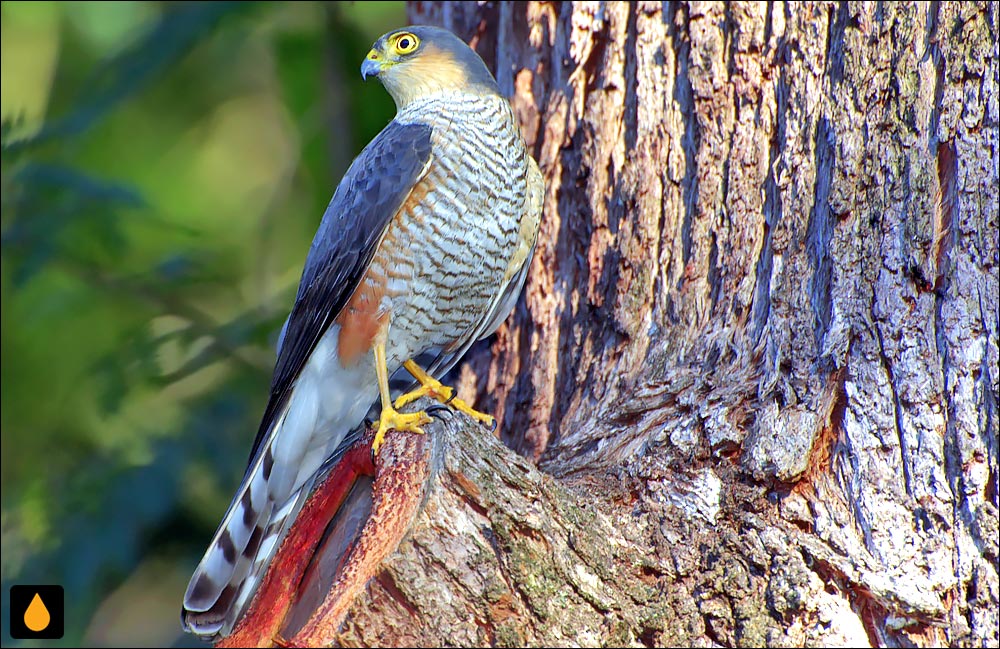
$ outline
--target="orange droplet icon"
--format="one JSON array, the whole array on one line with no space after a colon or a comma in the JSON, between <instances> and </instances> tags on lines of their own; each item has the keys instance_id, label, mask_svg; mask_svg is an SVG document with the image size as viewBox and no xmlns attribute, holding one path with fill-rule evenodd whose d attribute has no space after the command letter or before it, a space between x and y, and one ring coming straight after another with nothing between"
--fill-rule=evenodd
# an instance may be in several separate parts
<instances>
[{"instance_id":1,"label":"orange droplet icon","mask_svg":"<svg viewBox=\"0 0 1000 649\"><path fill-rule=\"evenodd\" d=\"M38 593L36 593L26 610L24 616L24 621L27 628L34 632L40 632L45 629L49 625L51 618L49 612Z\"/></svg>"}]
</instances>

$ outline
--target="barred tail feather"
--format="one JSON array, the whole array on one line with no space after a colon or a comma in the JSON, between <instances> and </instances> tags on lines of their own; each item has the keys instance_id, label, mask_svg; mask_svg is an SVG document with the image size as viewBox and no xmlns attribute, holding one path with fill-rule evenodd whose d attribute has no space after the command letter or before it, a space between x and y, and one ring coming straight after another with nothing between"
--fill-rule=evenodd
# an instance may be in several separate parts
<instances>
[{"instance_id":1,"label":"barred tail feather","mask_svg":"<svg viewBox=\"0 0 1000 649\"><path fill-rule=\"evenodd\" d=\"M234 618L233 605L245 588L246 577L261 547L266 530L270 528L274 503L269 493L268 482L273 464L273 453L269 445L263 448L256 461L247 474L240 489L191 579L183 601L182 623L187 630L200 635L214 636L227 634Z\"/></svg>"},{"instance_id":2,"label":"barred tail feather","mask_svg":"<svg viewBox=\"0 0 1000 649\"><path fill-rule=\"evenodd\" d=\"M336 460L358 437L358 428L370 406L377 398L377 387L371 379L375 372L370 363L359 363L347 368L340 365L337 350L338 331L334 326L321 340L300 374L286 404L264 437L237 493L205 554L196 569L184 597L182 616L183 626L192 633L215 639L229 635L252 598L274 554L298 515L324 465Z\"/></svg>"}]
</instances>

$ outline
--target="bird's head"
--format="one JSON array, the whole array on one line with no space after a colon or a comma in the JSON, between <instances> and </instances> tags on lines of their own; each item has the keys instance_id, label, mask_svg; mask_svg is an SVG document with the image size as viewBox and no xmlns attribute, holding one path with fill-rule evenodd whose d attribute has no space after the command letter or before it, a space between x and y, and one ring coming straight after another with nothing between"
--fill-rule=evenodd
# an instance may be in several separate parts
<instances>
[{"instance_id":1,"label":"bird's head","mask_svg":"<svg viewBox=\"0 0 1000 649\"><path fill-rule=\"evenodd\" d=\"M442 28L426 26L410 26L389 32L378 39L366 57L361 67L362 77L376 76L393 98L399 109L415 99L436 92L500 93L495 80L478 54L451 32Z\"/></svg>"}]
</instances>

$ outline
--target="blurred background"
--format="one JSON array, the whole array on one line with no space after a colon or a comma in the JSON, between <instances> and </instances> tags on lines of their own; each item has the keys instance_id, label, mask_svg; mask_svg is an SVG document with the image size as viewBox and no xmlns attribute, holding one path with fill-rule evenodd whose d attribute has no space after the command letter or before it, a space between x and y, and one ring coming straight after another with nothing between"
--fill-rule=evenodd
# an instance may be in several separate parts
<instances>
[{"instance_id":1,"label":"blurred background","mask_svg":"<svg viewBox=\"0 0 1000 649\"><path fill-rule=\"evenodd\" d=\"M2 223L2 349L0 375L3 645L17 645L8 632L9 585L19 583L62 584L66 598L66 635L46 646L200 646L178 628L181 596L240 479L266 400L278 331L291 306L308 246L336 184L352 158L394 115L393 103L378 83L361 84L359 67L372 42L384 31L406 24L403 3L30 3L2 2L2 18Z\"/></svg>"}]
</instances>

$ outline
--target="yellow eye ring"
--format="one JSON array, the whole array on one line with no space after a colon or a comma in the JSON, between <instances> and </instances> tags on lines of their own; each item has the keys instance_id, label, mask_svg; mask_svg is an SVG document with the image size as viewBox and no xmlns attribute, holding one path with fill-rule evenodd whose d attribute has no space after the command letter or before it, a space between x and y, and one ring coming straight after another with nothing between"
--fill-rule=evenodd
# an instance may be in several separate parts
<instances>
[{"instance_id":1,"label":"yellow eye ring","mask_svg":"<svg viewBox=\"0 0 1000 649\"><path fill-rule=\"evenodd\" d=\"M419 40L413 33L404 32L396 36L393 41L393 46L397 53L403 55L408 54L416 50L419 45Z\"/></svg>"}]
</instances>

